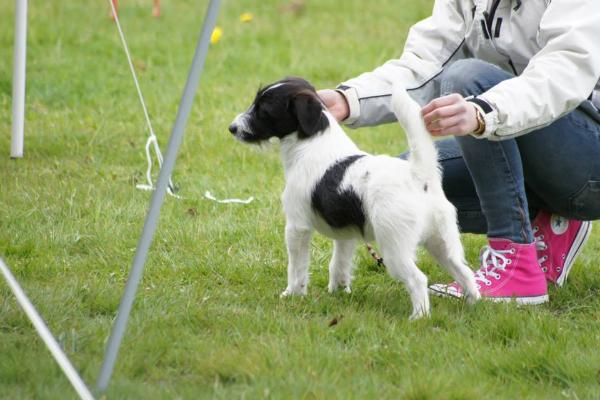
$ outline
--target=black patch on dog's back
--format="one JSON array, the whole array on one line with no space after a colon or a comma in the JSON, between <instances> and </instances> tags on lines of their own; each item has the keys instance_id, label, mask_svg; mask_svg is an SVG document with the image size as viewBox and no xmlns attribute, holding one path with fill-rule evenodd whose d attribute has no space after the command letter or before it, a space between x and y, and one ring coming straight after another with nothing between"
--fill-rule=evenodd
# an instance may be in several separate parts
<instances>
[{"instance_id":1,"label":"black patch on dog's back","mask_svg":"<svg viewBox=\"0 0 600 400\"><path fill-rule=\"evenodd\" d=\"M351 188L340 190L340 186L347 170L351 164L365 155L355 155L339 160L329 167L315 187L312 193L311 199L312 207L331 227L339 229L351 226L356 226L364 234L365 216L360 198Z\"/></svg>"}]
</instances>

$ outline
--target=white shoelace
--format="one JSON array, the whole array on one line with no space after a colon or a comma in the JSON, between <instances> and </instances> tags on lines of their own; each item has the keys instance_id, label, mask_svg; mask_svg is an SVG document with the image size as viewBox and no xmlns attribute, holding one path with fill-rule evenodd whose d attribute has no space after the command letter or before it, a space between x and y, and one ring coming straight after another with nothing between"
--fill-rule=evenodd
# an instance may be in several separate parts
<instances>
[{"instance_id":1,"label":"white shoelace","mask_svg":"<svg viewBox=\"0 0 600 400\"><path fill-rule=\"evenodd\" d=\"M501 279L501 274L495 271L505 271L507 265L511 264L512 260L504 255L509 254L514 254L515 250L511 248L507 250L498 250L494 249L489 246L485 246L480 253L481 267L475 274L475 280L483 283L487 286L491 286L492 281L487 278L490 276L497 280Z\"/></svg>"},{"instance_id":2,"label":"white shoelace","mask_svg":"<svg viewBox=\"0 0 600 400\"><path fill-rule=\"evenodd\" d=\"M548 247L544 240L544 235L535 236L535 235L539 230L540 229L536 226L535 225L532 229L534 234L534 239L537 251L544 251L548 249ZM547 272L547 266L543 265L548 259L548 255L544 255L538 259L538 263L539 263L543 272Z\"/></svg>"}]
</instances>

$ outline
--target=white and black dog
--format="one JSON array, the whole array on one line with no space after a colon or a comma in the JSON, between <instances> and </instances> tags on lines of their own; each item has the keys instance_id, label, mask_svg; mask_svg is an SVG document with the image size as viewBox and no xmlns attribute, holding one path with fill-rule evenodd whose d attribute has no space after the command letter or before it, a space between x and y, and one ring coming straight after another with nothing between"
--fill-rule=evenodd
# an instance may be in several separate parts
<instances>
[{"instance_id":1,"label":"white and black dog","mask_svg":"<svg viewBox=\"0 0 600 400\"><path fill-rule=\"evenodd\" d=\"M429 315L430 309L426 277L415 264L417 246L422 243L428 250L465 290L467 301L474 302L480 297L472 272L466 264L457 226L455 209L443 193L436 149L422 121L419 105L411 99L403 88L395 86L392 101L395 114L406 131L411 151L408 161L388 156L373 156L359 150L324 106L309 82L299 78L286 78L259 91L249 109L235 118L228 129L237 139L248 143L260 143L275 137L280 139L286 184L282 197L286 220L285 234L288 252L288 285L281 295L306 294L308 285L309 247L312 231L316 230L334 240L333 256L329 265L329 292L341 286L349 293L353 267L353 254L358 241L377 241L387 269L392 277L405 283L413 304L411 319Z\"/></svg>"}]
</instances>

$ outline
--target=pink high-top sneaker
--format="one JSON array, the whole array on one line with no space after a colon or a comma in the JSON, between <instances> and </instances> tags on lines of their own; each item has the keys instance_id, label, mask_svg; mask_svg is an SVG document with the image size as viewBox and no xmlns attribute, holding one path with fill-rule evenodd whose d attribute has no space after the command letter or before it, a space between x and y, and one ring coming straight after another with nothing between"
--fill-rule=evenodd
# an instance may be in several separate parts
<instances>
[{"instance_id":1,"label":"pink high-top sneaker","mask_svg":"<svg viewBox=\"0 0 600 400\"><path fill-rule=\"evenodd\" d=\"M547 280L554 283L560 287L564 284L576 258L582 249L590 234L592 227L592 223L588 221L569 220L563 217L544 211L540 211L532 223L532 227L538 252L538 260Z\"/></svg>"},{"instance_id":2,"label":"pink high-top sneaker","mask_svg":"<svg viewBox=\"0 0 600 400\"><path fill-rule=\"evenodd\" d=\"M506 239L489 239L489 245L483 248L481 254L481 268L475 272L475 279L483 299L495 301L509 301L514 300L518 303L531 305L544 303L548 301L546 280L538 263L535 243L527 244L518 244ZM429 287L433 294L441 296L462 297L463 293L462 288L455 282L449 284L436 284Z\"/></svg>"}]
</instances>

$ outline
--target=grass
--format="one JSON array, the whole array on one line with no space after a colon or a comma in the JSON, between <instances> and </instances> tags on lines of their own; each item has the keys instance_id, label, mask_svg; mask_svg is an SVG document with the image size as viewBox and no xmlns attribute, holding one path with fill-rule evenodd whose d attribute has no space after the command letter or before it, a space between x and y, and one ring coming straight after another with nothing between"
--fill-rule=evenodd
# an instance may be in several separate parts
<instances>
[{"instance_id":1,"label":"grass","mask_svg":"<svg viewBox=\"0 0 600 400\"><path fill-rule=\"evenodd\" d=\"M409 324L410 301L404 289L376 267L363 248L357 254L357 274L352 295L325 293L331 244L320 236L313 241L310 292L306 298L278 299L286 281L282 210L278 197L284 183L276 149L258 151L235 143L225 129L235 114L246 107L258 85L292 74L308 77L317 87L332 87L399 54L409 25L429 14L433 1L383 0L372 4L357 0L312 0L301 15L280 14L281 1L226 1L219 20L225 36L212 48L173 176L186 199L166 201L107 399L286 398L529 399L600 398L600 300L599 233L594 233L563 290L550 289L550 304L523 309L512 305L480 304L471 309L455 302L433 298L433 318ZM135 183L143 180L145 131L142 116L115 30L103 1L89 2L66 1L31 3L28 58L26 158L9 161L13 2L5 2L0 15L0 81L0 251L86 381L93 386L151 195L135 189ZM152 20L150 1L122 1L121 17L160 142L164 146L171 128L207 2L198 0L163 1L163 18ZM76 396L4 283L0 283L0 399L62 399ZM363 149L377 153L401 153L406 145L399 127L390 125L350 133ZM218 196L257 197L249 206L221 205L202 199L206 189ZM449 279L424 253L419 264L433 282ZM483 237L463 236L469 262L474 266ZM246 10L255 14L253 22L242 25L237 17Z\"/></svg>"}]
</instances>

